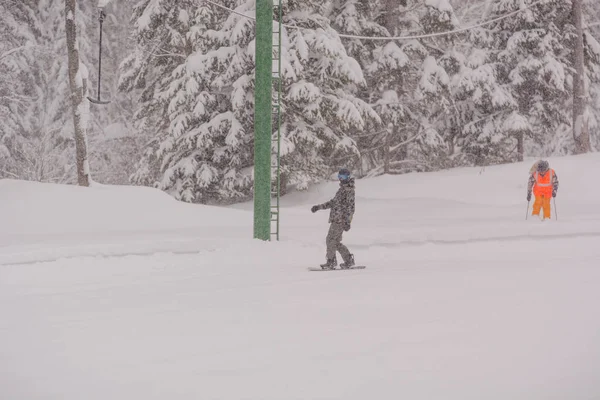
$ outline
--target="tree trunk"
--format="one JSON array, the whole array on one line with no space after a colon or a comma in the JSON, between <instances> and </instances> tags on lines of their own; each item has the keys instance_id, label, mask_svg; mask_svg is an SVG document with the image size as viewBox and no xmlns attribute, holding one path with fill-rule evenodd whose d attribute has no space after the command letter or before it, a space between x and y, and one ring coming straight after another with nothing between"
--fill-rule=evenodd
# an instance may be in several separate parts
<instances>
[{"instance_id":1,"label":"tree trunk","mask_svg":"<svg viewBox=\"0 0 600 400\"><path fill-rule=\"evenodd\" d=\"M582 19L582 0L573 0L573 8L574 22L576 29L576 33L575 56L574 65L576 72L573 78L573 132L575 143L575 153L578 154L590 152L590 139L588 129L586 106L584 76L585 78Z\"/></svg>"},{"instance_id":2,"label":"tree trunk","mask_svg":"<svg viewBox=\"0 0 600 400\"><path fill-rule=\"evenodd\" d=\"M76 12L76 0L65 0L66 28L68 59L68 68L74 128L74 134L76 150L76 161L79 186L89 186L91 181L89 164L87 150L87 139L86 135L87 123L89 115L89 103L87 99L88 85L88 75L86 67L80 62L75 20Z\"/></svg>"},{"instance_id":3,"label":"tree trunk","mask_svg":"<svg viewBox=\"0 0 600 400\"><path fill-rule=\"evenodd\" d=\"M394 131L394 128L387 128L387 133L385 137L384 152L384 174L389 174L390 172L390 148L392 132Z\"/></svg>"},{"instance_id":4,"label":"tree trunk","mask_svg":"<svg viewBox=\"0 0 600 400\"><path fill-rule=\"evenodd\" d=\"M517 160L521 162L524 161L524 133L522 132L518 132L517 135Z\"/></svg>"},{"instance_id":5,"label":"tree trunk","mask_svg":"<svg viewBox=\"0 0 600 400\"><path fill-rule=\"evenodd\" d=\"M396 29L398 24L398 9L399 5L406 6L406 1L390 0L385 0L385 12L383 17L384 19L383 23L385 28L387 29L390 35L394 36L398 33Z\"/></svg>"}]
</instances>

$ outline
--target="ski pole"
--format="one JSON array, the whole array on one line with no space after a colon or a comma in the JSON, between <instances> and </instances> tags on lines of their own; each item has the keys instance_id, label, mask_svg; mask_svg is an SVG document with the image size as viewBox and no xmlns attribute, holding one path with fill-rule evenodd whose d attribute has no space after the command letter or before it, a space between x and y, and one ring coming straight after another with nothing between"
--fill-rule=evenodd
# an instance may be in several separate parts
<instances>
[{"instance_id":1,"label":"ski pole","mask_svg":"<svg viewBox=\"0 0 600 400\"><path fill-rule=\"evenodd\" d=\"M554 197L553 199L554 204L555 216L556 220L558 220L557 211L556 202Z\"/></svg>"},{"instance_id":2,"label":"ski pole","mask_svg":"<svg viewBox=\"0 0 600 400\"><path fill-rule=\"evenodd\" d=\"M528 218L528 214L529 210L530 200L528 200L527 206L526 217L526 221Z\"/></svg>"}]
</instances>

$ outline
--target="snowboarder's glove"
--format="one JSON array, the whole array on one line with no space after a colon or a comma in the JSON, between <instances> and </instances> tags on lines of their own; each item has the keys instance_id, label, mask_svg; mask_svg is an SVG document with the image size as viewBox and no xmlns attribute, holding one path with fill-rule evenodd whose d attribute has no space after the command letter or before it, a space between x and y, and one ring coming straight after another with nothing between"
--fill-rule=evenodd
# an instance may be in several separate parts
<instances>
[{"instance_id":1,"label":"snowboarder's glove","mask_svg":"<svg viewBox=\"0 0 600 400\"><path fill-rule=\"evenodd\" d=\"M531 199L531 193L528 193L527 196L527 201L529 202Z\"/></svg>"},{"instance_id":2,"label":"snowboarder's glove","mask_svg":"<svg viewBox=\"0 0 600 400\"><path fill-rule=\"evenodd\" d=\"M351 223L348 221L345 222L343 227L344 231L349 231L351 228Z\"/></svg>"},{"instance_id":3,"label":"snowboarder's glove","mask_svg":"<svg viewBox=\"0 0 600 400\"><path fill-rule=\"evenodd\" d=\"M557 193L556 190L553 190L552 193L552 197L555 198Z\"/></svg>"},{"instance_id":4,"label":"snowboarder's glove","mask_svg":"<svg viewBox=\"0 0 600 400\"><path fill-rule=\"evenodd\" d=\"M312 214L313 213L317 212L320 208L318 205L314 205L311 209Z\"/></svg>"}]
</instances>

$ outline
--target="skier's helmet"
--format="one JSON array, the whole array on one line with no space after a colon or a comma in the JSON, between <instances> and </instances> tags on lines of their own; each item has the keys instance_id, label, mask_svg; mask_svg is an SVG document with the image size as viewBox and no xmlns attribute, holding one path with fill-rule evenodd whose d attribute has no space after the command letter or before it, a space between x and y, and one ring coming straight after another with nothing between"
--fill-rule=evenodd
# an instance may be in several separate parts
<instances>
[{"instance_id":1,"label":"skier's helmet","mask_svg":"<svg viewBox=\"0 0 600 400\"><path fill-rule=\"evenodd\" d=\"M343 182L347 182L350 179L351 175L350 171L346 168L341 168L338 173L338 179Z\"/></svg>"},{"instance_id":2,"label":"skier's helmet","mask_svg":"<svg viewBox=\"0 0 600 400\"><path fill-rule=\"evenodd\" d=\"M538 162L537 168L538 172L543 173L544 173L549 170L549 165L548 161L542 160Z\"/></svg>"}]
</instances>

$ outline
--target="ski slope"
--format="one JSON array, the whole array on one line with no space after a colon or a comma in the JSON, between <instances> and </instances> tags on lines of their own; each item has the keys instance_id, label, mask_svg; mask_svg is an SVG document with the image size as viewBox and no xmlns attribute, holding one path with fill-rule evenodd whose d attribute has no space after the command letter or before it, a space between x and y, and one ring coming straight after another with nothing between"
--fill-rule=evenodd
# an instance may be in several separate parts
<instances>
[{"instance_id":1,"label":"ski slope","mask_svg":"<svg viewBox=\"0 0 600 400\"><path fill-rule=\"evenodd\" d=\"M151 188L100 186L85 188L3 180L0 188L0 399L122 400L149 399L509 399L600 399L600 322L597 316L600 275L600 189L593 184L593 172L600 168L600 154L550 159L559 177L558 221L525 220L527 171L533 161L497 167L457 169L435 173L387 176L357 181L357 213L344 241L366 270L313 273L306 269L324 260L327 212L309 213L310 205L330 199L338 185L330 182L283 198L281 242L271 244L252 240L251 203L226 208L182 204Z\"/></svg>"}]
</instances>

